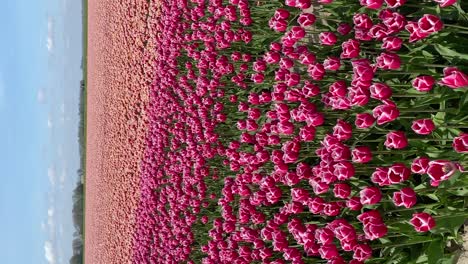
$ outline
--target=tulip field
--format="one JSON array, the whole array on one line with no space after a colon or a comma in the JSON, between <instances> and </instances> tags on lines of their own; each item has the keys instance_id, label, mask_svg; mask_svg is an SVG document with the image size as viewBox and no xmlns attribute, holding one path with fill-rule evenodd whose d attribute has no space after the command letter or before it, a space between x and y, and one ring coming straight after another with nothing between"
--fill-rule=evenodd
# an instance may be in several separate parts
<instances>
[{"instance_id":1,"label":"tulip field","mask_svg":"<svg viewBox=\"0 0 468 264\"><path fill-rule=\"evenodd\" d=\"M149 88L149 101L145 109L148 118L144 156L141 162L140 198L135 218L136 226L132 239L132 263L202 263L206 264L289 263L332 263L444 264L455 263L463 248L464 223L468 217L468 13L467 0L160 0L157 9L153 79Z\"/></svg>"}]
</instances>

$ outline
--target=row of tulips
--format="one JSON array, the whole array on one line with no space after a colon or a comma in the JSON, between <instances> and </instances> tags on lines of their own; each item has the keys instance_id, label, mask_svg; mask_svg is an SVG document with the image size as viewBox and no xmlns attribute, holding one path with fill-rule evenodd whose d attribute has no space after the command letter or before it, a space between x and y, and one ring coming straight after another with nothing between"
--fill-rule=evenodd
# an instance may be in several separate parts
<instances>
[{"instance_id":1,"label":"row of tulips","mask_svg":"<svg viewBox=\"0 0 468 264\"><path fill-rule=\"evenodd\" d=\"M466 64L450 55L463 55L460 46L445 47L447 36L466 40L464 26L453 19L453 13L463 16L466 7L455 1L367 0L356 1L332 0L275 0L269 1L227 0L162 0L160 6L156 42L155 78L151 88L151 100L147 110L149 117L147 147L142 165L141 198L134 241L133 263L353 263L413 263L417 260L435 263L439 260L453 260L454 253L442 250L447 242L458 244L459 229L467 215L464 211L464 198L468 193L468 181L463 167L467 165L468 140L466 116L468 79Z\"/></svg>"}]
</instances>

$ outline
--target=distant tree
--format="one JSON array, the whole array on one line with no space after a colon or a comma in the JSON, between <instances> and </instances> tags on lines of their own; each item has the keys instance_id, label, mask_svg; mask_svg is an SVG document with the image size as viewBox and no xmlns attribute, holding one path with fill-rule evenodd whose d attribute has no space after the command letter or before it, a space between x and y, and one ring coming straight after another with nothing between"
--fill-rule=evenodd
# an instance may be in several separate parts
<instances>
[{"instance_id":1,"label":"distant tree","mask_svg":"<svg viewBox=\"0 0 468 264\"><path fill-rule=\"evenodd\" d=\"M83 240L84 224L84 185L82 179L84 178L85 168L85 157L86 143L85 139L86 133L85 128L86 102L85 104L86 97L85 82L83 79L80 83L79 115L80 115L78 130L78 136L80 159L80 168L77 170L78 180L72 194L73 207L72 212L73 223L75 230L72 243L73 255L70 259L70 264L83 264L83 248L84 244Z\"/></svg>"}]
</instances>

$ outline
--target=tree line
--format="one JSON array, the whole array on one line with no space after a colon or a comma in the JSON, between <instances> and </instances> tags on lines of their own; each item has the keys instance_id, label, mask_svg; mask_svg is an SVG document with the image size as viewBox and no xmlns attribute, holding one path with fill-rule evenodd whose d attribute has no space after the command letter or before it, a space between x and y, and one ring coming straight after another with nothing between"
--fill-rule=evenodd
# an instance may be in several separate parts
<instances>
[{"instance_id":1,"label":"tree line","mask_svg":"<svg viewBox=\"0 0 468 264\"><path fill-rule=\"evenodd\" d=\"M78 180L72 195L73 206L72 213L73 222L75 230L73 236L72 247L73 251L73 255L70 259L69 264L83 264L83 255L84 239L83 235L84 231L84 189L85 165L86 139L85 141L86 129L85 125L86 119L86 100L85 83L83 79L80 83L79 118L78 136L80 159L80 167L77 172L78 176Z\"/></svg>"}]
</instances>

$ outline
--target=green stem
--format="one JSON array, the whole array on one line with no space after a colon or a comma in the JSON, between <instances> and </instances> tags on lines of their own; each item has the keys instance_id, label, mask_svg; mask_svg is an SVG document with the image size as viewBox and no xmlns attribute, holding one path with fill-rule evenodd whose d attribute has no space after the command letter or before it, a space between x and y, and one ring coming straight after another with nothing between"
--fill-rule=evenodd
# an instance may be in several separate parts
<instances>
[{"instance_id":1,"label":"green stem","mask_svg":"<svg viewBox=\"0 0 468 264\"><path fill-rule=\"evenodd\" d=\"M458 25L454 24L444 24L444 26L454 28L467 30L468 32L468 27Z\"/></svg>"}]
</instances>

